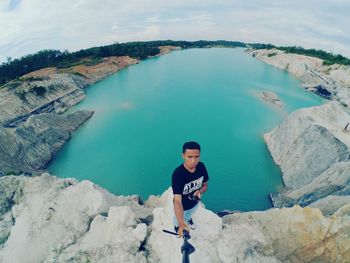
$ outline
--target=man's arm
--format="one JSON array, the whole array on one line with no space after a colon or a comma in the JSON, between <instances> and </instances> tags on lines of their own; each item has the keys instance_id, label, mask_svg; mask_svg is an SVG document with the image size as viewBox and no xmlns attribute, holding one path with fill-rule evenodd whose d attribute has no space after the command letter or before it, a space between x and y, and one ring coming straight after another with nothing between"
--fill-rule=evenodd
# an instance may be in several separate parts
<instances>
[{"instance_id":1,"label":"man's arm","mask_svg":"<svg viewBox=\"0 0 350 263\"><path fill-rule=\"evenodd\" d=\"M184 210L183 211L182 200L182 196L178 194L176 194L175 193L173 203L174 201L174 209L175 215L177 219L179 226L179 231L178 229L179 236L182 236L183 230L186 229L189 233L189 229L187 225L185 224L183 216Z\"/></svg>"},{"instance_id":2,"label":"man's arm","mask_svg":"<svg viewBox=\"0 0 350 263\"><path fill-rule=\"evenodd\" d=\"M199 198L201 198L201 195L207 191L208 187L208 183L206 182L204 182L201 188L194 193L194 195L198 197Z\"/></svg>"},{"instance_id":3,"label":"man's arm","mask_svg":"<svg viewBox=\"0 0 350 263\"><path fill-rule=\"evenodd\" d=\"M199 188L199 190L201 193L202 194L206 192L208 188L208 183L206 182L204 182L200 190Z\"/></svg>"}]
</instances>

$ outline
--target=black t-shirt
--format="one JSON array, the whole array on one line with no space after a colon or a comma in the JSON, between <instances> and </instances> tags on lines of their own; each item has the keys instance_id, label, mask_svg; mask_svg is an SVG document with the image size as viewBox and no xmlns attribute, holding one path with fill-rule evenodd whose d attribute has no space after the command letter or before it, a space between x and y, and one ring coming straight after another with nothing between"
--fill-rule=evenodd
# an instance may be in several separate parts
<instances>
[{"instance_id":1,"label":"black t-shirt","mask_svg":"<svg viewBox=\"0 0 350 263\"><path fill-rule=\"evenodd\" d=\"M199 162L194 173L189 172L182 164L173 171L172 178L172 184L173 194L182 194L182 204L184 210L188 210L194 207L199 201L193 200L193 195L195 191L201 188L203 183L209 180L208 174L205 165L201 162Z\"/></svg>"}]
</instances>

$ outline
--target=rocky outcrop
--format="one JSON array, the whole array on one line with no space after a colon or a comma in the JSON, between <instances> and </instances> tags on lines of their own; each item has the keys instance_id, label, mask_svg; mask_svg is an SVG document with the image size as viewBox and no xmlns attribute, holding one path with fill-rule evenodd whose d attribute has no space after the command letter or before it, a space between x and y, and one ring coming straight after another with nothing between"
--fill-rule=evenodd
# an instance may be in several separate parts
<instances>
[{"instance_id":1,"label":"rocky outcrop","mask_svg":"<svg viewBox=\"0 0 350 263\"><path fill-rule=\"evenodd\" d=\"M248 48L247 53L266 63L270 64L282 70L288 71L302 81L305 88L327 99L339 101L341 104L350 106L350 67L343 65L323 65L323 60L316 58L302 55L287 53L283 51L275 49L268 49L270 50L262 49L256 50Z\"/></svg>"},{"instance_id":2,"label":"rocky outcrop","mask_svg":"<svg viewBox=\"0 0 350 263\"><path fill-rule=\"evenodd\" d=\"M106 57L97 62L89 62L70 67L66 71L70 72L71 74L75 74L84 77L89 84L92 84L100 80L101 80L107 76L112 74L130 65L133 65L139 63L139 60L126 56L112 56L110 57Z\"/></svg>"},{"instance_id":3,"label":"rocky outcrop","mask_svg":"<svg viewBox=\"0 0 350 263\"><path fill-rule=\"evenodd\" d=\"M283 103L281 101L275 93L270 91L262 91L259 95L260 98L264 101L270 104L279 108L283 107Z\"/></svg>"},{"instance_id":4,"label":"rocky outcrop","mask_svg":"<svg viewBox=\"0 0 350 263\"><path fill-rule=\"evenodd\" d=\"M312 203L329 195L349 195L350 167L350 133L344 129L346 125L350 120L350 115L336 102L331 102L324 105L299 110L291 114L277 127L270 132L264 135L265 140L272 156L276 164L280 166L283 176L283 180L286 187L281 193L271 195L274 205L279 207L297 204L304 206Z\"/></svg>"},{"instance_id":5,"label":"rocky outcrop","mask_svg":"<svg viewBox=\"0 0 350 263\"><path fill-rule=\"evenodd\" d=\"M138 60L125 56L121 57L112 57L104 58L97 62L91 61L83 61L78 65L63 69L53 68L45 68L25 75L20 78L1 87L0 92L0 176L9 173L41 173L51 159L70 137L72 132L91 116L93 112L85 111L59 116L70 107L80 102L85 97L84 88L93 83L129 65L136 64Z\"/></svg>"},{"instance_id":6,"label":"rocky outcrop","mask_svg":"<svg viewBox=\"0 0 350 263\"><path fill-rule=\"evenodd\" d=\"M291 208L273 209L261 212L236 213L226 216L222 220L210 211L201 206L193 217L198 226L192 233L191 243L197 250L191 257L191 262L324 262L331 262L335 261L346 262L349 255L349 238L346 233L349 233L349 222L344 221L350 211L350 205L342 207L343 211L330 218L324 217L319 209L295 207ZM151 233L146 246L151 252L151 262L181 262L181 255L179 250L173 250L181 246L182 241L162 233L162 229L172 226L172 213L171 191L162 194L162 202L157 202L158 207L153 210L154 218L151 228ZM338 248L337 244L342 244Z\"/></svg>"},{"instance_id":7,"label":"rocky outcrop","mask_svg":"<svg viewBox=\"0 0 350 263\"><path fill-rule=\"evenodd\" d=\"M6 208L1 210L0 237L0 262L114 262L146 262L144 252L139 248L146 235L147 226L139 220L145 216L139 204L136 196L127 197L115 196L88 181L79 182L74 179L58 179L47 174L37 177L11 176L2 177L0 181L1 205Z\"/></svg>"},{"instance_id":8,"label":"rocky outcrop","mask_svg":"<svg viewBox=\"0 0 350 263\"><path fill-rule=\"evenodd\" d=\"M155 56L159 56L167 54L173 51L181 50L182 48L178 46L159 46L160 52L158 55Z\"/></svg>"},{"instance_id":9,"label":"rocky outcrop","mask_svg":"<svg viewBox=\"0 0 350 263\"><path fill-rule=\"evenodd\" d=\"M293 190L291 189L286 189L277 194L273 194L272 197L274 205L279 207L284 206L290 206L297 204L304 206L310 205L311 206L320 208L324 214L331 214L340 207L350 201L350 161L345 162L338 162L332 165L326 171L322 173L309 183L304 185L299 188Z\"/></svg>"},{"instance_id":10,"label":"rocky outcrop","mask_svg":"<svg viewBox=\"0 0 350 263\"><path fill-rule=\"evenodd\" d=\"M48 163L59 149L63 146L66 141L69 140L73 132L83 123L92 116L93 111L78 111L66 115L51 113L44 113L37 115L32 115L23 123L14 128L6 128L0 127L0 174L4 174L25 172L31 174L45 169Z\"/></svg>"},{"instance_id":11,"label":"rocky outcrop","mask_svg":"<svg viewBox=\"0 0 350 263\"><path fill-rule=\"evenodd\" d=\"M259 50L248 49L247 53L260 60L292 74L302 81L305 88L327 99L339 101L341 105L334 102L318 107L314 107L297 111L288 116L280 125L263 136L275 162L281 168L285 188L278 193L272 193L270 196L274 206L280 207L298 204L302 206L319 207L324 214L329 215L333 213L342 206L350 201L350 191L349 187L350 179L350 134L347 126L350 121L348 106L350 106L350 67L342 65L324 65L323 60L317 58L287 53L277 49Z\"/></svg>"},{"instance_id":12,"label":"rocky outcrop","mask_svg":"<svg viewBox=\"0 0 350 263\"><path fill-rule=\"evenodd\" d=\"M46 174L37 177L7 176L0 178L0 262L12 262L181 262L181 251L182 240L161 231L165 229L171 229L173 216L172 193L169 188L161 197L150 197L144 205L140 205L137 196L115 196L88 181L79 182L74 179L60 179ZM346 262L350 256L350 204L343 206L329 217L324 217L318 208L302 208L298 206L280 209L276 208L261 212L236 213L221 218L201 205L193 217L197 224L197 229L191 232L191 243L197 249L191 256L191 262L327 262Z\"/></svg>"},{"instance_id":13,"label":"rocky outcrop","mask_svg":"<svg viewBox=\"0 0 350 263\"><path fill-rule=\"evenodd\" d=\"M282 169L284 183L288 188L295 189L300 187L311 181L331 166L335 162L349 160L349 154L350 138L348 133L343 131L345 125L350 121L350 117L337 103L333 102L320 106L299 110L291 114L277 127L270 132L264 135L265 140L272 156L275 162Z\"/></svg>"},{"instance_id":14,"label":"rocky outcrop","mask_svg":"<svg viewBox=\"0 0 350 263\"><path fill-rule=\"evenodd\" d=\"M63 74L53 74L43 77L38 77L33 80L21 80L14 82L8 84L0 90L0 122L6 127L15 127L22 122L24 122L30 115L50 112L54 112L56 108L60 109L72 106L82 100L85 96L83 90L88 84L84 78L80 76L65 73Z\"/></svg>"},{"instance_id":15,"label":"rocky outcrop","mask_svg":"<svg viewBox=\"0 0 350 263\"><path fill-rule=\"evenodd\" d=\"M120 57L111 57L105 58L97 63L88 62L82 62L78 65L63 69L53 68L47 68L32 72L23 76L17 80L11 82L1 87L0 92L0 123L7 127L15 127L21 122L25 121L30 115L46 112L63 112L68 108L80 102L85 96L83 89L92 84L119 70L131 65L138 63L140 61L125 56Z\"/></svg>"}]
</instances>

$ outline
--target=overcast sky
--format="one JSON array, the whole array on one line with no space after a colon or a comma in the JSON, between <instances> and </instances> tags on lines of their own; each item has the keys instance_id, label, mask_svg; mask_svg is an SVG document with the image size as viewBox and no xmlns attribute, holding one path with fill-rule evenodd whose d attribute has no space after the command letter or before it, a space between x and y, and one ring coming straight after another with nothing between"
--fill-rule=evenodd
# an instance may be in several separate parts
<instances>
[{"instance_id":1,"label":"overcast sky","mask_svg":"<svg viewBox=\"0 0 350 263\"><path fill-rule=\"evenodd\" d=\"M209 0L178 0L174 1L158 0L55 0L0 0L0 62L6 61L7 57L15 58L44 49L56 49L74 51L90 47L121 42L170 39L175 40L214 40L221 39L246 42L271 43L277 45L296 45L308 48L315 48L341 54L350 57L350 0L302 0L272 0L268 1L252 0L223 0L219 1Z\"/></svg>"}]
</instances>

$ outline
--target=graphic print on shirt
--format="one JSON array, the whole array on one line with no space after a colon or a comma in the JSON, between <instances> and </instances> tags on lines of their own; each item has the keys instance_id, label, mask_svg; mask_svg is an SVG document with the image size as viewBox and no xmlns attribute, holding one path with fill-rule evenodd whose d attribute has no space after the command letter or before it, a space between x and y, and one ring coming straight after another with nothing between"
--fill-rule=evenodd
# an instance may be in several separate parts
<instances>
[{"instance_id":1,"label":"graphic print on shirt","mask_svg":"<svg viewBox=\"0 0 350 263\"><path fill-rule=\"evenodd\" d=\"M199 178L184 185L183 194L184 195L186 195L192 192L201 188L202 187L202 183L204 178L203 176Z\"/></svg>"}]
</instances>

